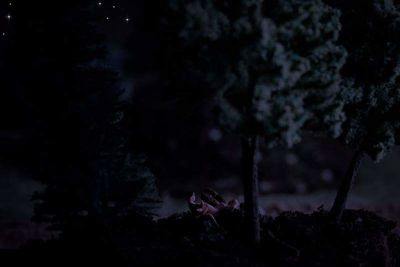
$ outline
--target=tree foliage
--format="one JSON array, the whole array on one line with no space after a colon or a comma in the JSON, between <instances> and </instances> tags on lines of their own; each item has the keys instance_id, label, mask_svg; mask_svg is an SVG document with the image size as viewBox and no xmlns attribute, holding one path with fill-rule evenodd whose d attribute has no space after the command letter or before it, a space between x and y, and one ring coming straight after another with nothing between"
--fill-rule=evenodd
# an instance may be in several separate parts
<instances>
[{"instance_id":1,"label":"tree foliage","mask_svg":"<svg viewBox=\"0 0 400 267\"><path fill-rule=\"evenodd\" d=\"M349 55L342 72L344 79L342 101L346 103L345 113L347 118L341 138L345 143L368 154L374 161L380 161L395 144L399 144L400 124L398 117L400 109L400 91L399 87L400 61L400 14L391 1L372 0L362 1L329 0L328 3L342 10L342 23L343 27L339 41L348 50Z\"/></svg>"},{"instance_id":2,"label":"tree foliage","mask_svg":"<svg viewBox=\"0 0 400 267\"><path fill-rule=\"evenodd\" d=\"M336 137L340 132L340 126L343 119L342 106L337 97L340 90L340 79L339 72L344 62L346 54L343 48L336 44L340 31L339 12L317 0L299 1L295 0L285 1L281 0L269 1L250 0L222 1L193 0L189 1L177 0L170 2L170 12L165 29L167 54L165 61L168 68L167 72L174 82L174 86L199 90L211 90L219 96L218 101L221 122L226 128L244 135L262 135L270 146L281 143L291 146L301 140L301 130L306 127L319 130L326 129Z\"/></svg>"}]
</instances>

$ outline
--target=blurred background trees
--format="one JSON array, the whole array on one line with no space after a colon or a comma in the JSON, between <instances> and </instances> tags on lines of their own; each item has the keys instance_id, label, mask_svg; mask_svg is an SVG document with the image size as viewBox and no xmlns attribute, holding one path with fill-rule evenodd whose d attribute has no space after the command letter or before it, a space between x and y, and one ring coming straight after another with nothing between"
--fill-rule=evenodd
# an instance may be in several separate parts
<instances>
[{"instance_id":1,"label":"blurred background trees","mask_svg":"<svg viewBox=\"0 0 400 267\"><path fill-rule=\"evenodd\" d=\"M105 59L106 54L104 38L96 25L98 19L91 9L96 4L91 1L59 1L55 4L44 1L35 1L18 5L14 32L20 33L11 38L13 44L8 47L5 54L9 76L5 76L8 82L1 92L8 97L1 99L6 101L2 115L9 114L2 122L2 134L9 136L12 142L4 145L10 147L11 153L2 150L2 156L17 164L21 164L34 179L45 185L44 190L35 194L35 219L50 223L57 229L81 216L107 222L108 218L135 213L149 214L152 204L156 204L158 196L153 175L146 165L144 157L133 152L130 141L130 119L127 100L121 97L123 91L115 85L119 75L107 63Z\"/></svg>"}]
</instances>

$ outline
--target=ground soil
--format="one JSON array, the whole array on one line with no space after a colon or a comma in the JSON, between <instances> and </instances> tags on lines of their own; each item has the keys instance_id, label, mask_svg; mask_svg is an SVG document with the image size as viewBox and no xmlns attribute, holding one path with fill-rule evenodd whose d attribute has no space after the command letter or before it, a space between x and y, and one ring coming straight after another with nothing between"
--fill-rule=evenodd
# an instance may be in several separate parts
<instances>
[{"instance_id":1,"label":"ground soil","mask_svg":"<svg viewBox=\"0 0 400 267\"><path fill-rule=\"evenodd\" d=\"M220 212L214 219L210 217L197 217L189 213L178 214L156 222L149 219L128 218L116 223L106 225L102 222L87 221L73 227L58 239L50 241L35 241L18 250L8 251L0 251L0 258L3 263L10 262L14 267L27 262L39 266L92 266L109 262L116 266L177 266L204 267L213 266L224 267L247 266L308 267L321 266L325 267L336 266L369 267L400 267L400 235L395 231L396 223L378 216L373 213L361 210L345 210L342 223L333 222L325 211L321 210L308 214L297 212L285 212L274 218L262 217L262 242L255 246L249 243L243 232L243 217L240 211L226 211Z\"/></svg>"}]
</instances>

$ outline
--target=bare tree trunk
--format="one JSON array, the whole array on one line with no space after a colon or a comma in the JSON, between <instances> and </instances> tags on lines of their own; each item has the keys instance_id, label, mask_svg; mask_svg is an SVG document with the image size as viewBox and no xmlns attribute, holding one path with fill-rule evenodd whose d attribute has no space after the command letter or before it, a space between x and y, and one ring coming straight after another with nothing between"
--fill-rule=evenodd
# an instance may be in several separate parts
<instances>
[{"instance_id":1,"label":"bare tree trunk","mask_svg":"<svg viewBox=\"0 0 400 267\"><path fill-rule=\"evenodd\" d=\"M244 198L245 225L248 236L253 244L256 244L260 242L260 230L259 207L259 201L258 196L259 192L258 181L258 163L256 158L258 150L258 139L257 135L252 137L244 138L242 140L243 166L243 176Z\"/></svg>"},{"instance_id":2,"label":"bare tree trunk","mask_svg":"<svg viewBox=\"0 0 400 267\"><path fill-rule=\"evenodd\" d=\"M346 206L348 195L354 183L355 179L357 175L363 158L365 154L360 150L355 153L355 154L347 170L344 178L341 183L338 191L333 205L331 209L330 213L332 217L336 222L340 222L342 217L343 212Z\"/></svg>"}]
</instances>

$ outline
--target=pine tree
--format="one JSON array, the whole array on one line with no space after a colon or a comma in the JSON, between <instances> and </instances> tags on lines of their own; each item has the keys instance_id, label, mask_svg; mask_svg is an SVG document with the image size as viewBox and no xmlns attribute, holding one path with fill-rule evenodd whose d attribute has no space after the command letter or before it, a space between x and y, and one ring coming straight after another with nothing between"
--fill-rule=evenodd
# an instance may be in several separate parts
<instances>
[{"instance_id":1,"label":"pine tree","mask_svg":"<svg viewBox=\"0 0 400 267\"><path fill-rule=\"evenodd\" d=\"M341 184L331 211L331 215L336 221L340 222L346 203L348 194L357 175L363 158L367 155L377 162L383 159L393 146L399 143L399 122L397 114L400 110L400 91L399 87L400 61L400 14L393 5L392 1L371 0L363 1L329 0L328 3L342 11L342 33L339 41L347 50L349 54L346 64L343 68L342 75L344 79L342 101L346 103L345 112L347 118L341 140L356 151Z\"/></svg>"},{"instance_id":2,"label":"pine tree","mask_svg":"<svg viewBox=\"0 0 400 267\"><path fill-rule=\"evenodd\" d=\"M106 132L102 148L100 152L100 158L99 175L103 184L104 195L102 193L102 200L103 208L118 217L133 215L145 216L152 215L152 210L157 207L160 201L158 192L156 188L155 176L147 165L145 156L140 154L133 153L130 148L130 135L132 134L127 123L129 112L122 104L122 109L114 113Z\"/></svg>"},{"instance_id":3,"label":"pine tree","mask_svg":"<svg viewBox=\"0 0 400 267\"><path fill-rule=\"evenodd\" d=\"M21 44L30 44L21 49L19 45L14 48L13 54L15 58L19 77L17 91L28 104L25 108L31 119L27 124L34 134L30 138L35 157L34 168L35 177L45 185L45 190L35 196L36 204L35 214L37 219L50 222L56 226L62 227L68 222L77 218L88 217L98 220L106 220L111 207L118 216L137 211L143 213L149 211L138 201L143 201L154 196L154 179L142 160L131 156L132 152L129 146L129 132L124 126L123 117L126 109L121 101L121 92L116 86L117 73L104 63L105 50L102 35L96 30L96 17L92 10L96 4L91 1L64 1L55 2L41 1L18 3L16 19L16 43ZM123 186L127 190L133 190L123 196L125 203L115 197Z\"/></svg>"},{"instance_id":4,"label":"pine tree","mask_svg":"<svg viewBox=\"0 0 400 267\"><path fill-rule=\"evenodd\" d=\"M340 30L339 12L317 0L298 1L294 0L277 0L273 1L249 0L224 1L202 0L177 0L169 2L169 9L164 30L165 72L172 86L194 90L212 90L216 95L220 121L225 128L240 135L242 140L243 162L243 182L244 188L246 228L252 241L257 243L260 239L260 230L258 208L258 186L257 157L260 136L269 147L279 144L290 146L300 141L302 129L325 130L338 136L343 118L341 111L342 106L337 97L341 89L339 72L345 60L346 53L344 49L335 44Z\"/></svg>"}]
</instances>

